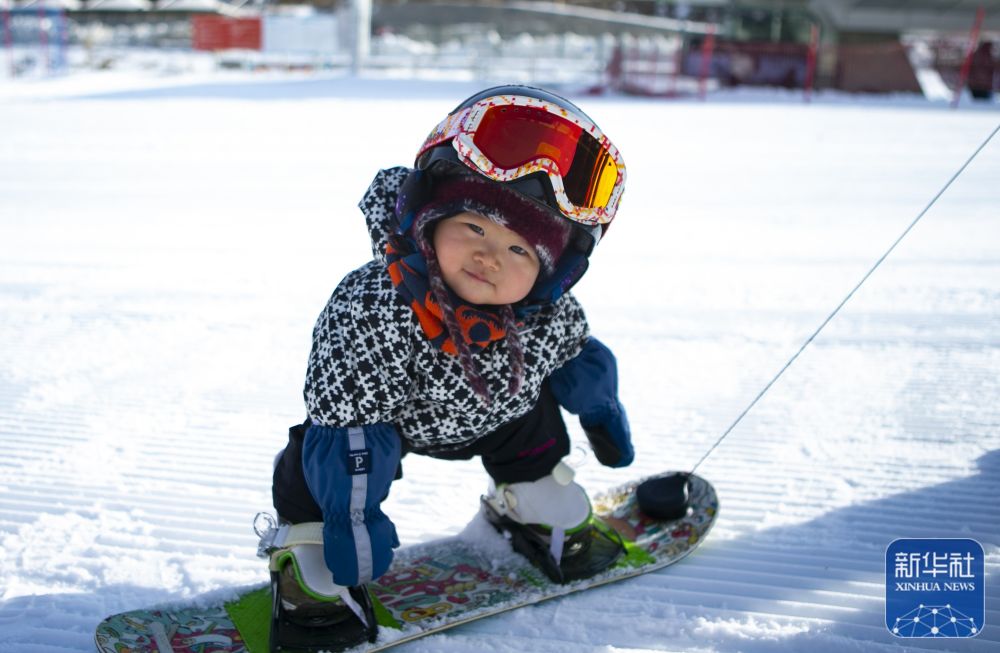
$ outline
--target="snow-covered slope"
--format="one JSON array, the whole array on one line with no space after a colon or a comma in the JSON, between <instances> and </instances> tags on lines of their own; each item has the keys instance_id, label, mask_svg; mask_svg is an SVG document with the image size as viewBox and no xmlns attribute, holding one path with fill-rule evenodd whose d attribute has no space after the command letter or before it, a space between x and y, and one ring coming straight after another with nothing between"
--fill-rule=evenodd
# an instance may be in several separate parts
<instances>
[{"instance_id":1,"label":"snow-covered slope","mask_svg":"<svg viewBox=\"0 0 1000 653\"><path fill-rule=\"evenodd\" d=\"M341 275L368 259L366 233L355 204L377 168L408 162L429 128L477 85L314 79L207 82L75 94L68 81L11 83L0 91L0 527L0 652L90 651L93 628L105 614L266 580L250 525L255 512L270 508L270 465L288 426L303 418L300 389L313 321ZM1000 647L1000 279L1000 144L994 141L699 472L716 484L723 510L709 541L681 565L632 581L484 621L401 648L403 652L792 651L828 652L915 649L987 652ZM738 96L710 103L579 99L624 151L630 176L623 209L578 290L596 334L616 351L638 455L633 469L609 471L578 451L579 478L594 490L660 470L689 468L999 121L996 111L958 111L915 101L861 103L838 97L806 106L783 99ZM987 550L987 626L973 640L897 640L884 628L884 552L892 539L915 536L976 538ZM386 506L405 545L459 532L473 519L486 478L477 463L449 463L410 456Z\"/></svg>"}]
</instances>

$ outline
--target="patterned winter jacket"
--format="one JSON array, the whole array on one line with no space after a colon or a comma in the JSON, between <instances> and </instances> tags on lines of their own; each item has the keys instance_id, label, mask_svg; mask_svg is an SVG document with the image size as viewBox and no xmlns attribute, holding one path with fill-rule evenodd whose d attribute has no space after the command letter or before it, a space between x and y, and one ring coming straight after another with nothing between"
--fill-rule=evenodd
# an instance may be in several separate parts
<instances>
[{"instance_id":1,"label":"patterned winter jacket","mask_svg":"<svg viewBox=\"0 0 1000 653\"><path fill-rule=\"evenodd\" d=\"M438 349L425 337L415 314L396 291L387 272L384 249L396 223L395 206L399 188L409 172L405 167L379 171L359 205L366 217L375 259L348 274L339 284L315 325L304 394L308 412L314 424L333 427L350 427L386 422L393 424L412 450L427 453L442 452L465 446L529 411L537 400L544 379L578 354L589 337L588 326L581 306L570 293L525 318L519 334L524 349L525 373L521 389L514 397L508 394L508 356L506 340L497 341L473 355L494 400L486 407L467 382L457 358Z\"/></svg>"}]
</instances>

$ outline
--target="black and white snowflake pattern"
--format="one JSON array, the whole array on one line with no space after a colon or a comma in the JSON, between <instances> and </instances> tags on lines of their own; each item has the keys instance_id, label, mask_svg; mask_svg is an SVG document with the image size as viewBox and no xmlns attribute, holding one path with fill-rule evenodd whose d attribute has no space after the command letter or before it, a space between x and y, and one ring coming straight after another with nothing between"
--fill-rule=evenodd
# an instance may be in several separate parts
<instances>
[{"instance_id":1,"label":"black and white snowflake pattern","mask_svg":"<svg viewBox=\"0 0 1000 653\"><path fill-rule=\"evenodd\" d=\"M494 401L487 406L468 384L457 358L434 347L424 335L415 315L395 290L385 267L384 250L388 236L395 227L395 203L398 190L409 171L406 167L380 171L360 204L367 220L376 259L348 274L337 287L316 323L304 392L308 413L315 423L342 428L389 421L413 449L430 453L463 447L531 409L537 399L544 379L579 353L588 336L588 326L581 306L569 293L526 318L519 332L525 355L525 376L519 393L508 395L509 363L506 340L499 340L473 355Z\"/></svg>"}]
</instances>

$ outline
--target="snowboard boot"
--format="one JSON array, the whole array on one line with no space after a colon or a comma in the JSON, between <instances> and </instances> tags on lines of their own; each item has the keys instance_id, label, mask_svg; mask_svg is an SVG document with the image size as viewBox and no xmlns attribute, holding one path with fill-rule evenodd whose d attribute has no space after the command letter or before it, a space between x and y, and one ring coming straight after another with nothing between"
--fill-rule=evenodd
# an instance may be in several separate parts
<instances>
[{"instance_id":1,"label":"snowboard boot","mask_svg":"<svg viewBox=\"0 0 1000 653\"><path fill-rule=\"evenodd\" d=\"M342 651L366 642L374 642L377 637L377 626L372 599L365 586L347 587L335 585L323 557L322 522L278 526L262 536L261 547L269 557L272 593L272 620L270 636L270 652L309 653L321 651Z\"/></svg>"},{"instance_id":2,"label":"snowboard boot","mask_svg":"<svg viewBox=\"0 0 1000 653\"><path fill-rule=\"evenodd\" d=\"M618 533L595 517L585 490L573 481L574 471L561 461L549 475L535 481L497 484L491 480L488 493L482 497L483 512L487 520L510 541L515 551L525 556L554 582L563 583L590 577L610 567L625 553L625 547Z\"/></svg>"}]
</instances>

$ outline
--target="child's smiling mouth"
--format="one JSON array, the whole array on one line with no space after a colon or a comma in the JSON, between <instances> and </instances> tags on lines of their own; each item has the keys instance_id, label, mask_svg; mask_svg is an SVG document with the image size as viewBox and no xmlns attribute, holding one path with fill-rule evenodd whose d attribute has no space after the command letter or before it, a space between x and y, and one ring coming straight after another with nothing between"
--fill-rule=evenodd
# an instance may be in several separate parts
<instances>
[{"instance_id":1,"label":"child's smiling mouth","mask_svg":"<svg viewBox=\"0 0 1000 653\"><path fill-rule=\"evenodd\" d=\"M489 280L482 276L466 269L462 269L464 273L473 279L481 283L492 285L492 284Z\"/></svg>"}]
</instances>

